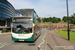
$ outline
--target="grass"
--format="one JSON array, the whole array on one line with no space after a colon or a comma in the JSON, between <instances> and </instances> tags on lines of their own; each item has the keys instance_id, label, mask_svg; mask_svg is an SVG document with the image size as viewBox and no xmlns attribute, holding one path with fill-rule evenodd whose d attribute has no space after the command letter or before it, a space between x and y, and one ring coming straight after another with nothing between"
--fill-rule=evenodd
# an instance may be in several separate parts
<instances>
[{"instance_id":1,"label":"grass","mask_svg":"<svg viewBox=\"0 0 75 50\"><path fill-rule=\"evenodd\" d=\"M66 23L68 22L61 21L58 23Z\"/></svg>"},{"instance_id":2,"label":"grass","mask_svg":"<svg viewBox=\"0 0 75 50\"><path fill-rule=\"evenodd\" d=\"M56 30L55 32L60 35L68 39L68 35L67 30ZM75 42L75 32L70 32L70 40Z\"/></svg>"},{"instance_id":3,"label":"grass","mask_svg":"<svg viewBox=\"0 0 75 50\"><path fill-rule=\"evenodd\" d=\"M72 32L75 32L75 29L71 29Z\"/></svg>"}]
</instances>

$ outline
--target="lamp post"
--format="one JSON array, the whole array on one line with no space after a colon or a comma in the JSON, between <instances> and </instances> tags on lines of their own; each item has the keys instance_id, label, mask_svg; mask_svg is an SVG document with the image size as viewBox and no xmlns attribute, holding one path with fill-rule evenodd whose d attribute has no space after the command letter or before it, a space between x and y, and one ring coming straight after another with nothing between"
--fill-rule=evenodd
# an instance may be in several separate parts
<instances>
[{"instance_id":1,"label":"lamp post","mask_svg":"<svg viewBox=\"0 0 75 50\"><path fill-rule=\"evenodd\" d=\"M68 7L68 0L66 0L67 11L67 15L68 23L68 40L70 40L69 28L69 18Z\"/></svg>"}]
</instances>

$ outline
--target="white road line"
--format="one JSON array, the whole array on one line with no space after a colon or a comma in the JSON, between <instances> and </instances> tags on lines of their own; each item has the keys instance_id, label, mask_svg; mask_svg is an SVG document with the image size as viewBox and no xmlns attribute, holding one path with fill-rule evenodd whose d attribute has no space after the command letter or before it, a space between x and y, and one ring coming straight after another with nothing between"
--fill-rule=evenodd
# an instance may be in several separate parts
<instances>
[{"instance_id":1,"label":"white road line","mask_svg":"<svg viewBox=\"0 0 75 50\"><path fill-rule=\"evenodd\" d=\"M45 42L46 32L43 39L42 37L43 42L42 40L42 44L41 42L38 46L40 49L41 50L40 46Z\"/></svg>"},{"instance_id":2,"label":"white road line","mask_svg":"<svg viewBox=\"0 0 75 50\"><path fill-rule=\"evenodd\" d=\"M0 48L4 47L7 42L3 43L1 42L0 44L3 46L0 46Z\"/></svg>"},{"instance_id":3,"label":"white road line","mask_svg":"<svg viewBox=\"0 0 75 50\"><path fill-rule=\"evenodd\" d=\"M11 44L6 42L4 43L1 42L0 44L3 46L0 46L0 48L2 48L6 45Z\"/></svg>"},{"instance_id":4,"label":"white road line","mask_svg":"<svg viewBox=\"0 0 75 50\"><path fill-rule=\"evenodd\" d=\"M2 45L0 48L4 47L6 45Z\"/></svg>"}]
</instances>

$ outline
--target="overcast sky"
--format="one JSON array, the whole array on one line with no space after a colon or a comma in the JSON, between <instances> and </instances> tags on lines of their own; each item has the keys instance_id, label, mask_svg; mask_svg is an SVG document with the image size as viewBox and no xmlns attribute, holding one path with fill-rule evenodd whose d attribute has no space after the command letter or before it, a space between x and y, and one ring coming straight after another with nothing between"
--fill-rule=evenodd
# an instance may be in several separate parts
<instances>
[{"instance_id":1,"label":"overcast sky","mask_svg":"<svg viewBox=\"0 0 75 50\"><path fill-rule=\"evenodd\" d=\"M30 8L28 9L33 8L34 8L37 13L39 17L49 17L52 16L50 17L56 16L54 17L64 18L62 17L67 15L66 4L66 0L8 0L14 7L16 9L25 9ZM71 16L74 12L75 14L75 0L68 0L69 4L69 16Z\"/></svg>"}]
</instances>

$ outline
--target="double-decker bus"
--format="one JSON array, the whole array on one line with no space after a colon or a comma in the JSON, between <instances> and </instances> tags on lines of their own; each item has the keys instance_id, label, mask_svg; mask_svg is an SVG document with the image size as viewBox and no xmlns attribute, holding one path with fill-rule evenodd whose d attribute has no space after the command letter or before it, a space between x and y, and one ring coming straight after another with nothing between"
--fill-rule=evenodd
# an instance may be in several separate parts
<instances>
[{"instance_id":1,"label":"double-decker bus","mask_svg":"<svg viewBox=\"0 0 75 50\"><path fill-rule=\"evenodd\" d=\"M18 10L16 11L23 15L19 16L14 16L12 22L13 20L12 25L12 30L11 28L12 32L11 34L12 40L13 41L30 41L34 42L41 34L41 30L40 26L41 28L40 23L38 20L38 16L36 12L35 13L34 9L20 9L22 10Z\"/></svg>"}]
</instances>

